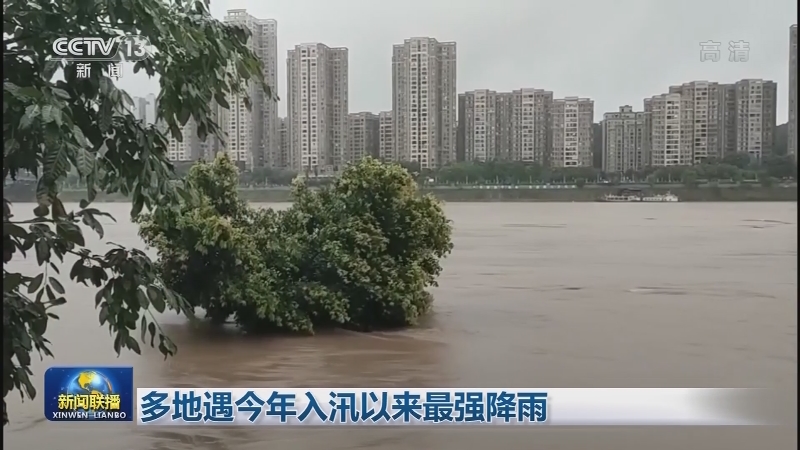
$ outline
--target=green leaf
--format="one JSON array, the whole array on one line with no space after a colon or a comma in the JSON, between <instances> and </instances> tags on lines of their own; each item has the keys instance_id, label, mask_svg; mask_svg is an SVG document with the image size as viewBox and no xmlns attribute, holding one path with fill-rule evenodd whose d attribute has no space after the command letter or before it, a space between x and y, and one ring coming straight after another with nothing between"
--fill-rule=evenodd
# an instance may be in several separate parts
<instances>
[{"instance_id":1,"label":"green leaf","mask_svg":"<svg viewBox=\"0 0 800 450\"><path fill-rule=\"evenodd\" d=\"M100 325L104 325L107 322L109 314L108 307L107 305L103 305L100 310L99 315L99 319Z\"/></svg>"},{"instance_id":2,"label":"green leaf","mask_svg":"<svg viewBox=\"0 0 800 450\"><path fill-rule=\"evenodd\" d=\"M65 100L69 100L71 98L69 94L69 93L62 89L58 88L52 88L51 90L54 95L60 98Z\"/></svg>"},{"instance_id":3,"label":"green leaf","mask_svg":"<svg viewBox=\"0 0 800 450\"><path fill-rule=\"evenodd\" d=\"M20 89L19 93L24 96L31 99L36 100L40 99L42 96L41 92L35 87L32 86L28 86Z\"/></svg>"},{"instance_id":4,"label":"green leaf","mask_svg":"<svg viewBox=\"0 0 800 450\"><path fill-rule=\"evenodd\" d=\"M93 147L92 143L86 137L83 131L78 125L73 127L73 135L78 145L82 147Z\"/></svg>"},{"instance_id":5,"label":"green leaf","mask_svg":"<svg viewBox=\"0 0 800 450\"><path fill-rule=\"evenodd\" d=\"M148 331L151 337L150 346L153 347L154 345L154 340L156 336L156 327L154 322L150 322L148 325Z\"/></svg>"},{"instance_id":6,"label":"green leaf","mask_svg":"<svg viewBox=\"0 0 800 450\"><path fill-rule=\"evenodd\" d=\"M61 218L65 218L67 215L66 211L61 200L56 197L52 198L52 205L51 211L53 220L57 220Z\"/></svg>"},{"instance_id":7,"label":"green leaf","mask_svg":"<svg viewBox=\"0 0 800 450\"><path fill-rule=\"evenodd\" d=\"M4 274L3 283L3 289L4 293L8 293L16 290L21 283L22 279L22 275L19 273L8 273Z\"/></svg>"},{"instance_id":8,"label":"green leaf","mask_svg":"<svg viewBox=\"0 0 800 450\"><path fill-rule=\"evenodd\" d=\"M32 279L28 286L28 293L31 294L37 291L41 286L44 278L44 275L45 274L41 273ZM4 278L4 282L5 284L5 280Z\"/></svg>"},{"instance_id":9,"label":"green leaf","mask_svg":"<svg viewBox=\"0 0 800 450\"><path fill-rule=\"evenodd\" d=\"M26 108L24 116L20 120L19 128L22 130L29 128L33 122L40 114L40 109L38 105L31 105Z\"/></svg>"},{"instance_id":10,"label":"green leaf","mask_svg":"<svg viewBox=\"0 0 800 450\"><path fill-rule=\"evenodd\" d=\"M85 177L91 174L95 171L96 163L96 155L84 147L77 147L75 156L76 160L76 168L80 175Z\"/></svg>"},{"instance_id":11,"label":"green leaf","mask_svg":"<svg viewBox=\"0 0 800 450\"><path fill-rule=\"evenodd\" d=\"M164 299L160 291L150 285L147 290L150 302L156 310L157 312L162 313L165 311L165 304Z\"/></svg>"},{"instance_id":12,"label":"green leaf","mask_svg":"<svg viewBox=\"0 0 800 450\"><path fill-rule=\"evenodd\" d=\"M145 317L144 314L141 318L141 319L139 327L140 331L140 339L143 343L145 341L147 330L147 322Z\"/></svg>"},{"instance_id":13,"label":"green leaf","mask_svg":"<svg viewBox=\"0 0 800 450\"><path fill-rule=\"evenodd\" d=\"M141 308L146 310L149 306L149 301L146 294L140 289L137 289L136 294L137 299Z\"/></svg>"},{"instance_id":14,"label":"green leaf","mask_svg":"<svg viewBox=\"0 0 800 450\"><path fill-rule=\"evenodd\" d=\"M104 300L105 294L105 289L101 289L96 293L95 298L95 307L99 306L100 303Z\"/></svg>"},{"instance_id":15,"label":"green leaf","mask_svg":"<svg viewBox=\"0 0 800 450\"><path fill-rule=\"evenodd\" d=\"M81 247L85 246L85 241L80 227L73 223L65 222L60 222L56 227L58 235L62 238Z\"/></svg>"},{"instance_id":16,"label":"green leaf","mask_svg":"<svg viewBox=\"0 0 800 450\"><path fill-rule=\"evenodd\" d=\"M141 354L141 350L139 344L134 337L130 336L127 336L126 343L127 347L133 351L137 354Z\"/></svg>"},{"instance_id":17,"label":"green leaf","mask_svg":"<svg viewBox=\"0 0 800 450\"><path fill-rule=\"evenodd\" d=\"M43 165L43 179L49 180L52 183L69 173L70 167L69 155L66 146L59 144L54 147L46 148L45 151Z\"/></svg>"},{"instance_id":18,"label":"green leaf","mask_svg":"<svg viewBox=\"0 0 800 450\"><path fill-rule=\"evenodd\" d=\"M34 209L34 214L38 217L43 217L47 215L49 211L47 207L51 204L52 198L53 183L50 183L43 177L37 181L36 198L39 205L39 208Z\"/></svg>"},{"instance_id":19,"label":"green leaf","mask_svg":"<svg viewBox=\"0 0 800 450\"><path fill-rule=\"evenodd\" d=\"M35 245L37 261L38 265L42 265L49 260L50 256L50 247L49 243L45 240L38 240Z\"/></svg>"},{"instance_id":20,"label":"green leaf","mask_svg":"<svg viewBox=\"0 0 800 450\"><path fill-rule=\"evenodd\" d=\"M6 91L10 94L15 97L24 97L21 93L20 91L20 87L15 84L10 82L4 81L4 91Z\"/></svg>"},{"instance_id":21,"label":"green leaf","mask_svg":"<svg viewBox=\"0 0 800 450\"><path fill-rule=\"evenodd\" d=\"M60 112L56 108L51 105L46 105L42 107L41 112L42 121L46 124L54 121L56 113L58 113L60 122Z\"/></svg>"},{"instance_id":22,"label":"green leaf","mask_svg":"<svg viewBox=\"0 0 800 450\"><path fill-rule=\"evenodd\" d=\"M45 217L49 214L49 210L48 205L46 205L40 204L40 205L36 207L33 211L35 216L38 217Z\"/></svg>"},{"instance_id":23,"label":"green leaf","mask_svg":"<svg viewBox=\"0 0 800 450\"><path fill-rule=\"evenodd\" d=\"M56 293L60 294L64 294L65 290L63 286L56 278L52 277L51 276L48 280L53 289L54 289Z\"/></svg>"},{"instance_id":24,"label":"green leaf","mask_svg":"<svg viewBox=\"0 0 800 450\"><path fill-rule=\"evenodd\" d=\"M216 92L214 96L214 98L218 105L219 105L223 108L228 109L230 109L230 106L226 99L224 94L220 92Z\"/></svg>"},{"instance_id":25,"label":"green leaf","mask_svg":"<svg viewBox=\"0 0 800 450\"><path fill-rule=\"evenodd\" d=\"M82 220L84 224L88 226L96 232L101 239L103 238L104 234L104 229L101 223L90 213L85 213Z\"/></svg>"},{"instance_id":26,"label":"green leaf","mask_svg":"<svg viewBox=\"0 0 800 450\"><path fill-rule=\"evenodd\" d=\"M119 355L121 351L123 340L122 334L118 331L115 337L113 344L114 351Z\"/></svg>"},{"instance_id":27,"label":"green leaf","mask_svg":"<svg viewBox=\"0 0 800 450\"><path fill-rule=\"evenodd\" d=\"M26 230L20 226L9 222L3 222L3 236L10 236L18 238L24 238L29 234Z\"/></svg>"}]
</instances>

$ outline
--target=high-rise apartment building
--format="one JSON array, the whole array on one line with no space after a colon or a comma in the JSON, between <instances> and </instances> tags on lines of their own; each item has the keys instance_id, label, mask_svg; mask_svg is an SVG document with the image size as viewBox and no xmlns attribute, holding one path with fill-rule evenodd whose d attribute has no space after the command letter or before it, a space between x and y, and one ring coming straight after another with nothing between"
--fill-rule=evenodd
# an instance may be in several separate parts
<instances>
[{"instance_id":1,"label":"high-rise apartment building","mask_svg":"<svg viewBox=\"0 0 800 450\"><path fill-rule=\"evenodd\" d=\"M422 168L433 168L445 165L454 160L456 149L457 106L456 83L456 42L440 42L427 36L407 39L393 48L393 107L396 157L400 160L418 162Z\"/></svg>"},{"instance_id":2,"label":"high-rise apartment building","mask_svg":"<svg viewBox=\"0 0 800 450\"><path fill-rule=\"evenodd\" d=\"M658 167L667 166L692 165L693 160L693 141L694 137L692 123L693 118L689 100L684 99L680 93L670 93L656 96L644 100L644 108L646 113L650 113L650 165Z\"/></svg>"},{"instance_id":3,"label":"high-rise apartment building","mask_svg":"<svg viewBox=\"0 0 800 450\"><path fill-rule=\"evenodd\" d=\"M158 104L157 103L157 99L155 95L151 93L146 96L146 111L145 115L146 117L146 121L148 124L152 124L156 123L156 116Z\"/></svg>"},{"instance_id":4,"label":"high-rise apartment building","mask_svg":"<svg viewBox=\"0 0 800 450\"><path fill-rule=\"evenodd\" d=\"M773 149L777 107L777 86L775 82L758 79L745 79L735 83L735 96L736 152L748 154L753 162L760 162L765 154L769 154Z\"/></svg>"},{"instance_id":5,"label":"high-rise apartment building","mask_svg":"<svg viewBox=\"0 0 800 450\"><path fill-rule=\"evenodd\" d=\"M170 161L194 161L200 158L199 151L199 140L197 136L195 122L192 118L185 125L181 127L182 140L180 141L170 134L168 141L168 151L167 156Z\"/></svg>"},{"instance_id":6,"label":"high-rise apartment building","mask_svg":"<svg viewBox=\"0 0 800 450\"><path fill-rule=\"evenodd\" d=\"M279 125L278 126L279 130L278 134L279 138L279 167L284 168L290 167L291 165L290 142L288 118L279 118L278 121Z\"/></svg>"},{"instance_id":7,"label":"high-rise apartment building","mask_svg":"<svg viewBox=\"0 0 800 450\"><path fill-rule=\"evenodd\" d=\"M478 90L459 94L459 114L457 144L457 159L467 161L506 160L545 163L550 150L549 115L553 100L553 93L539 89L526 88L503 93L487 90Z\"/></svg>"},{"instance_id":8,"label":"high-rise apartment building","mask_svg":"<svg viewBox=\"0 0 800 450\"><path fill-rule=\"evenodd\" d=\"M669 87L669 93L681 95L681 145L689 148L682 148L680 153L691 152L693 158L685 164L699 164L710 158L722 159L727 155L737 152L748 153L754 161L760 160L764 153L771 152L774 141L774 136L776 105L776 84L770 81L758 80L743 80L730 84L723 84L705 81L696 81Z\"/></svg>"},{"instance_id":9,"label":"high-rise apartment building","mask_svg":"<svg viewBox=\"0 0 800 450\"><path fill-rule=\"evenodd\" d=\"M790 28L789 83L788 96L789 94L788 131L788 154L793 155L796 162L798 151L798 111L797 88L798 79L797 78L797 62L798 54L797 31L797 24L790 26Z\"/></svg>"},{"instance_id":10,"label":"high-rise apartment building","mask_svg":"<svg viewBox=\"0 0 800 450\"><path fill-rule=\"evenodd\" d=\"M549 162L552 167L592 167L592 142L593 136L592 129L594 113L594 105L592 100L584 98L572 97L554 100L550 109L551 150L549 157Z\"/></svg>"},{"instance_id":11,"label":"high-rise apartment building","mask_svg":"<svg viewBox=\"0 0 800 450\"><path fill-rule=\"evenodd\" d=\"M208 154L212 152L214 137L207 137L205 141L201 141L198 136L196 122L190 118L185 125L181 128L182 138L181 142L171 135L170 135L167 155L169 160L182 162L191 161L195 161L208 158Z\"/></svg>"},{"instance_id":12,"label":"high-rise apartment building","mask_svg":"<svg viewBox=\"0 0 800 450\"><path fill-rule=\"evenodd\" d=\"M520 149L519 140L515 138L515 130L522 130L522 117L525 117L519 114L524 111L520 108L515 108L515 98L519 99L514 93L523 91L524 89L519 91L499 93L496 95L495 106L495 111L496 123L495 127L496 157L499 160L521 160L521 154L514 152L514 149ZM549 101L545 106L545 110L543 114L544 122L549 121L549 105L552 100L552 92ZM544 153L550 150L547 144L549 138L548 131L546 127L543 131L545 136ZM538 153L534 150L534 154Z\"/></svg>"},{"instance_id":13,"label":"high-rise apartment building","mask_svg":"<svg viewBox=\"0 0 800 450\"><path fill-rule=\"evenodd\" d=\"M348 147L345 159L346 163L356 162L368 156L376 158L379 157L380 139L380 123L378 115L367 112L360 112L348 114Z\"/></svg>"},{"instance_id":14,"label":"high-rise apartment building","mask_svg":"<svg viewBox=\"0 0 800 450\"><path fill-rule=\"evenodd\" d=\"M145 124L150 125L155 123L156 103L156 98L154 94L149 94L145 97L132 97L133 104L131 110L135 117L139 120L144 122Z\"/></svg>"},{"instance_id":15,"label":"high-rise apartment building","mask_svg":"<svg viewBox=\"0 0 800 450\"><path fill-rule=\"evenodd\" d=\"M383 161L397 161L394 143L394 134L393 111L383 111L379 113L379 158Z\"/></svg>"},{"instance_id":16,"label":"high-rise apartment building","mask_svg":"<svg viewBox=\"0 0 800 450\"><path fill-rule=\"evenodd\" d=\"M551 129L555 105L552 92L540 89L525 88L512 91L506 107L510 106L510 112L511 124L507 127L501 123L499 130L510 129L510 158L515 161L532 162L547 164L551 155L553 135ZM581 127L586 124L582 122L588 117L590 131L593 111L593 103L588 100L591 105L590 116L581 116ZM560 106L562 113L567 101L571 106L577 98L567 98ZM586 99L580 99L581 111L586 112ZM508 113L501 113L500 116L508 116Z\"/></svg>"},{"instance_id":17,"label":"high-rise apartment building","mask_svg":"<svg viewBox=\"0 0 800 450\"><path fill-rule=\"evenodd\" d=\"M497 158L497 125L496 104L498 95L495 91L485 90L476 90L458 95L458 109L459 109L457 134L457 159L465 161L489 161Z\"/></svg>"},{"instance_id":18,"label":"high-rise apartment building","mask_svg":"<svg viewBox=\"0 0 800 450\"><path fill-rule=\"evenodd\" d=\"M265 165L271 166L276 164L278 140L277 103L273 96L268 96L257 83L250 83L247 87L247 95L251 103L251 110L245 106L245 95L228 94L227 100L231 109L225 114L224 130L227 138L226 147L232 160L248 169ZM277 21L270 19L259 19L252 16L243 9L228 10L224 19L225 23L234 23L247 28L252 33L247 45L262 62L264 78L273 91L277 93Z\"/></svg>"},{"instance_id":19,"label":"high-rise apartment building","mask_svg":"<svg viewBox=\"0 0 800 450\"><path fill-rule=\"evenodd\" d=\"M621 173L629 170L638 171L649 165L649 113L643 112L635 112L632 107L627 105L619 108L619 112L605 113L602 122L602 168L605 173Z\"/></svg>"},{"instance_id":20,"label":"high-rise apartment building","mask_svg":"<svg viewBox=\"0 0 800 450\"><path fill-rule=\"evenodd\" d=\"M686 125L691 127L692 139L692 153L693 163L699 164L710 158L719 158L723 156L722 140L721 133L725 131L724 124L725 86L715 82L701 81L693 81L679 86L671 86L668 92L680 94L684 103L691 112L691 121Z\"/></svg>"},{"instance_id":21,"label":"high-rise apartment building","mask_svg":"<svg viewBox=\"0 0 800 450\"><path fill-rule=\"evenodd\" d=\"M197 133L197 125L194 119L190 118L185 125L181 127L182 140L179 141L169 133L167 157L172 161L196 161L201 159L210 160L214 158L217 152L221 150L222 144L217 136L211 135L207 135L205 140L201 140ZM212 101L209 113L209 118L218 123L222 121L222 113L223 109L216 102Z\"/></svg>"},{"instance_id":22,"label":"high-rise apartment building","mask_svg":"<svg viewBox=\"0 0 800 450\"><path fill-rule=\"evenodd\" d=\"M320 43L298 44L293 50L289 50L287 61L287 75L288 81L287 100L292 168L317 173L333 171L344 165L347 146L348 112L348 48L332 48Z\"/></svg>"},{"instance_id":23,"label":"high-rise apartment building","mask_svg":"<svg viewBox=\"0 0 800 450\"><path fill-rule=\"evenodd\" d=\"M135 114L136 119L145 123L146 124L148 123L147 110L148 102L147 98L141 97L133 97L134 107L133 109Z\"/></svg>"},{"instance_id":24,"label":"high-rise apartment building","mask_svg":"<svg viewBox=\"0 0 800 450\"><path fill-rule=\"evenodd\" d=\"M720 86L720 104L721 108L719 130L719 152L718 157L721 159L728 155L736 152L736 88L734 84L724 84Z\"/></svg>"}]
</instances>

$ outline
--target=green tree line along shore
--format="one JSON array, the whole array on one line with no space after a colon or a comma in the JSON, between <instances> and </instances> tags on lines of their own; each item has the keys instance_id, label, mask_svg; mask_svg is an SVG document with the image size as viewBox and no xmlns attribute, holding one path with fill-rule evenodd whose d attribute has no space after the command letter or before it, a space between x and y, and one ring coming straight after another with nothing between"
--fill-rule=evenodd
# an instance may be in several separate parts
<instances>
[{"instance_id":1,"label":"green tree line along shore","mask_svg":"<svg viewBox=\"0 0 800 450\"><path fill-rule=\"evenodd\" d=\"M159 76L161 91L158 114L167 125L167 133L180 140L180 127L193 118L200 138L221 134L208 109L214 99L224 107L226 94L244 94L247 83L260 83L269 94L258 59L247 46L247 30L215 20L208 11L208 1L104 0L100 9L94 0L35 0L4 4L3 100L4 186L17 185L20 179L31 176L35 205L21 214L3 191L3 420L9 423L7 396L16 392L23 400L37 397L30 367L33 357L54 357L46 333L52 320L58 320L58 307L68 302L68 281L96 288L95 302L99 325L109 329L116 353L128 349L140 354L142 345L157 347L166 359L178 349L161 329L156 314L170 310L196 321L195 312L202 312L213 322L232 320L248 333L281 331L310 333L323 326L364 330L413 324L432 304L426 288L434 285L441 268L439 261L452 250L451 226L435 198L418 194L414 178L402 167L365 159L319 190L298 181L292 185L295 204L284 212L251 208L236 193L243 178L225 155L179 172L167 158L168 134L133 117L129 96L104 74L112 62L94 61L88 78L77 78L76 66L50 58L52 41L79 29L84 35L108 38L119 33L145 36L157 50L153 57L135 63L134 71ZM84 233L88 229L103 239L104 224L113 217L93 205L100 195L121 196L131 203L130 215L145 242L157 250L158 260L152 261L143 251L109 243L105 253L89 250ZM70 184L81 187L80 203L68 210L61 198ZM37 261L38 273L19 273L17 261L28 258Z\"/></svg>"},{"instance_id":2,"label":"green tree line along shore","mask_svg":"<svg viewBox=\"0 0 800 450\"><path fill-rule=\"evenodd\" d=\"M649 167L639 171L630 170L624 173L605 173L598 169L589 167L569 168L548 168L536 163L501 161L457 163L436 170L420 169L416 163L401 163L421 186L462 186L493 185L512 186L546 184L569 184L581 187L588 184L615 185L628 183L655 185L670 184L681 184L692 186L708 183L719 183L738 184L745 182L757 183L766 186L797 178L797 165L793 158L786 156L768 156L759 164L752 164L746 155L732 154L720 161L712 160L692 166ZM299 174L290 170L277 168L256 168L251 171L242 171L238 178L238 185L243 188L289 187ZM80 176L73 172L64 179L64 189L84 189ZM175 178L181 178L187 174L195 162L175 163ZM319 178L303 175L309 185L323 185L331 182L331 178Z\"/></svg>"}]
</instances>

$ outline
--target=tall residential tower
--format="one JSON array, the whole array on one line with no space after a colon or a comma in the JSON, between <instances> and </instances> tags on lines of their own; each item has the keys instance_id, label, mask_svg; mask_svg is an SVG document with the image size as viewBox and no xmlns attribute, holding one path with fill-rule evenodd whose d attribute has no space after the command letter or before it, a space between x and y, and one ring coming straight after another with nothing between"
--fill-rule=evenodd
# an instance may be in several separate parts
<instances>
[{"instance_id":1,"label":"tall residential tower","mask_svg":"<svg viewBox=\"0 0 800 450\"><path fill-rule=\"evenodd\" d=\"M649 113L643 112L635 112L632 107L627 105L619 108L619 112L605 113L602 123L602 168L605 173L621 173L630 170L638 171L649 165L649 138L648 129Z\"/></svg>"},{"instance_id":2,"label":"tall residential tower","mask_svg":"<svg viewBox=\"0 0 800 450\"><path fill-rule=\"evenodd\" d=\"M346 163L357 162L366 157L378 158L380 151L380 120L378 115L368 112L360 112L348 114L348 148L345 157Z\"/></svg>"},{"instance_id":3,"label":"tall residential tower","mask_svg":"<svg viewBox=\"0 0 800 450\"><path fill-rule=\"evenodd\" d=\"M407 38L403 44L395 45L393 49L393 114L396 156L399 160L418 162L422 168L433 168L440 167L454 160L456 149L457 105L456 82L456 42L439 42L435 39L427 37Z\"/></svg>"},{"instance_id":4,"label":"tall residential tower","mask_svg":"<svg viewBox=\"0 0 800 450\"><path fill-rule=\"evenodd\" d=\"M457 151L459 160L470 161L490 161L496 159L498 155L497 143L497 100L498 96L495 91L485 90L475 90L458 95L459 114L458 119Z\"/></svg>"},{"instance_id":5,"label":"tall residential tower","mask_svg":"<svg viewBox=\"0 0 800 450\"><path fill-rule=\"evenodd\" d=\"M594 104L590 99L574 97L554 100L550 111L551 143L552 147L549 156L551 167L592 167L592 143L593 135L592 131Z\"/></svg>"},{"instance_id":6,"label":"tall residential tower","mask_svg":"<svg viewBox=\"0 0 800 450\"><path fill-rule=\"evenodd\" d=\"M288 51L287 66L287 113L291 166L295 170L318 174L332 172L346 164L345 154L347 150L348 116L348 48L332 48L320 43L298 44L294 49Z\"/></svg>"},{"instance_id":7,"label":"tall residential tower","mask_svg":"<svg viewBox=\"0 0 800 450\"><path fill-rule=\"evenodd\" d=\"M397 161L395 150L394 139L395 138L394 131L393 115L392 111L381 111L379 114L379 158L383 161Z\"/></svg>"},{"instance_id":8,"label":"tall residential tower","mask_svg":"<svg viewBox=\"0 0 800 450\"><path fill-rule=\"evenodd\" d=\"M715 82L701 81L694 81L678 86L671 86L668 92L680 94L685 104L691 112L692 120L684 124L692 129L687 132L692 134L692 157L693 163L698 164L702 163L709 158L722 158L724 153L722 145L724 141L721 136L725 129L724 115L725 97L725 86Z\"/></svg>"},{"instance_id":9,"label":"tall residential tower","mask_svg":"<svg viewBox=\"0 0 800 450\"><path fill-rule=\"evenodd\" d=\"M277 104L274 96L268 96L256 83L250 83L247 93L252 105L251 110L247 109L242 95L229 94L227 98L230 109L223 114L224 119L222 127L227 136L226 148L232 160L248 169L265 165L272 166L277 164L279 139ZM248 46L262 62L264 76L267 83L272 89L273 93L277 93L277 21L270 19L259 19L249 15L245 9L236 9L227 11L224 21L241 25L249 29L252 34L248 42Z\"/></svg>"},{"instance_id":10,"label":"tall residential tower","mask_svg":"<svg viewBox=\"0 0 800 450\"><path fill-rule=\"evenodd\" d=\"M735 112L736 138L735 151L739 153L745 153L750 156L751 160L760 162L763 156L772 152L774 143L774 135L776 124L777 85L773 81L757 79L745 79L734 83L736 108Z\"/></svg>"},{"instance_id":11,"label":"tall residential tower","mask_svg":"<svg viewBox=\"0 0 800 450\"><path fill-rule=\"evenodd\" d=\"M644 100L644 111L650 114L650 164L657 167L691 165L693 161L693 135L691 102L682 97L681 93L669 93L656 96Z\"/></svg>"},{"instance_id":12,"label":"tall residential tower","mask_svg":"<svg viewBox=\"0 0 800 450\"><path fill-rule=\"evenodd\" d=\"M509 92L498 93L490 90L479 90L467 92L459 95L459 116L457 142L457 159L469 161L508 160L545 164L548 162L551 148L550 115L553 102L553 92L540 89L523 88Z\"/></svg>"}]
</instances>

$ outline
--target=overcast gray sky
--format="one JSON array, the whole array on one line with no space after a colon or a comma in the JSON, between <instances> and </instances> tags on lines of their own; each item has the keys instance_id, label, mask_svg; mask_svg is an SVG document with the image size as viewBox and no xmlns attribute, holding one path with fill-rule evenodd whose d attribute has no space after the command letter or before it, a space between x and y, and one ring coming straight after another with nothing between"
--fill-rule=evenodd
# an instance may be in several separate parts
<instances>
[{"instance_id":1,"label":"overcast gray sky","mask_svg":"<svg viewBox=\"0 0 800 450\"><path fill-rule=\"evenodd\" d=\"M696 80L728 82L744 78L764 78L779 82L778 123L787 121L789 27L797 18L797 0L368 0L211 0L213 16L221 19L227 10L243 8L256 17L278 20L278 95L286 97L286 51L298 43L315 42L350 48L350 112L391 110L391 46L413 36L428 36L458 43L458 92L484 88L505 91L525 87L551 89L556 97L579 96L595 100L595 120L627 103L641 110L643 98L666 92L670 85ZM158 81L128 72L119 82L132 96L158 92ZM728 62L728 41L747 41L750 45L749 62ZM701 42L710 40L722 43L720 62L701 62ZM285 103L278 110L285 116Z\"/></svg>"}]
</instances>

